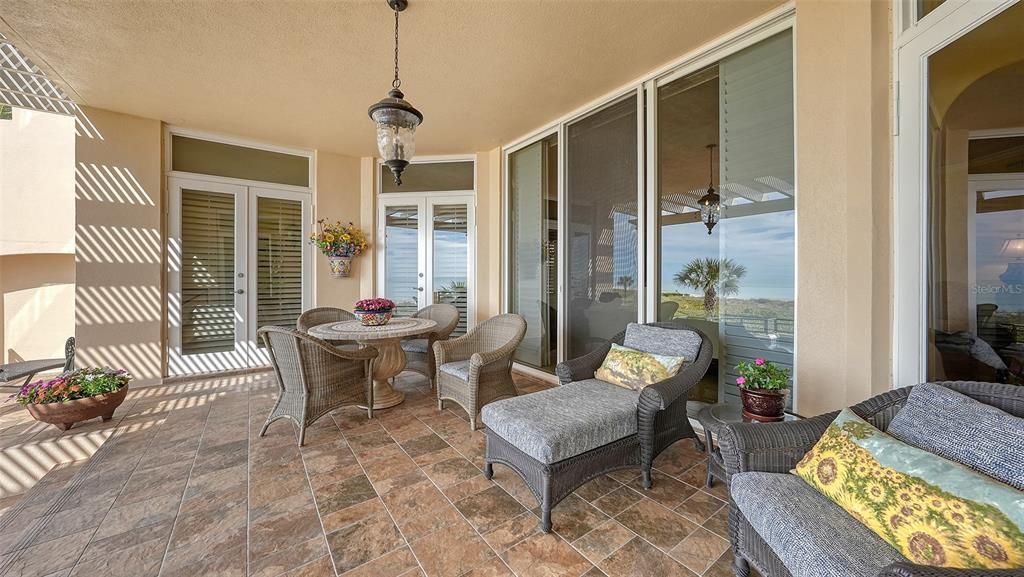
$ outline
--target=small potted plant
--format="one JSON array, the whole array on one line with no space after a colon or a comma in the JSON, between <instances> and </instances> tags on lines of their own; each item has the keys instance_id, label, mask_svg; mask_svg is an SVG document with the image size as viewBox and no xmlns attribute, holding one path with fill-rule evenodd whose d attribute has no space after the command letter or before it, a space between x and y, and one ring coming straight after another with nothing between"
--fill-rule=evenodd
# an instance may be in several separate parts
<instances>
[{"instance_id":1,"label":"small potted plant","mask_svg":"<svg viewBox=\"0 0 1024 577\"><path fill-rule=\"evenodd\" d=\"M789 381L790 371L762 358L756 358L753 363L739 363L736 368L740 375L735 382L739 385L744 418L762 422L783 421L786 397L790 386Z\"/></svg>"},{"instance_id":2,"label":"small potted plant","mask_svg":"<svg viewBox=\"0 0 1024 577\"><path fill-rule=\"evenodd\" d=\"M354 309L354 314L364 326L380 326L385 325L391 320L395 306L394 302L385 298L373 298L356 301Z\"/></svg>"},{"instance_id":3,"label":"small potted plant","mask_svg":"<svg viewBox=\"0 0 1024 577\"><path fill-rule=\"evenodd\" d=\"M310 240L328 259L330 267L330 273L333 278L342 278L349 277L351 273L351 262L352 258L360 255L369 246L365 233L351 222L344 226L340 221L329 223L320 218L317 222L317 231L311 235Z\"/></svg>"},{"instance_id":4,"label":"small potted plant","mask_svg":"<svg viewBox=\"0 0 1024 577\"><path fill-rule=\"evenodd\" d=\"M108 368L84 368L68 372L48 380L41 380L25 385L14 395L17 402L25 407L37 421L53 424L66 431L76 423L100 416L105 421L111 420L116 409L125 399L131 375L125 370Z\"/></svg>"}]
</instances>

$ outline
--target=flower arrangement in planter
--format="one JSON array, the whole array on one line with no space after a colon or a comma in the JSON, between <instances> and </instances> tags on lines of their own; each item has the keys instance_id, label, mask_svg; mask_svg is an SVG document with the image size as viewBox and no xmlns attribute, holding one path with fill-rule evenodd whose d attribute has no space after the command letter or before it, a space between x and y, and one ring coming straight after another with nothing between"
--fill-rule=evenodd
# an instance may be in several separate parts
<instances>
[{"instance_id":1,"label":"flower arrangement in planter","mask_svg":"<svg viewBox=\"0 0 1024 577\"><path fill-rule=\"evenodd\" d=\"M391 320L395 306L395 303L389 299L383 298L373 298L356 301L353 313L360 321L364 326L380 326L385 325Z\"/></svg>"},{"instance_id":2,"label":"flower arrangement in planter","mask_svg":"<svg viewBox=\"0 0 1024 577\"><path fill-rule=\"evenodd\" d=\"M317 223L317 231L311 235L310 240L328 259L330 266L331 276L335 278L349 277L351 273L351 259L363 253L369 246L365 233L351 222L346 225L339 221L331 223L321 218Z\"/></svg>"},{"instance_id":3,"label":"flower arrangement in planter","mask_svg":"<svg viewBox=\"0 0 1024 577\"><path fill-rule=\"evenodd\" d=\"M740 388L740 394L743 407L743 416L747 419L763 422L781 421L784 417L785 401L790 385L790 371L762 358L756 358L753 363L746 362L737 364L736 368L740 375L735 382Z\"/></svg>"},{"instance_id":4,"label":"flower arrangement in planter","mask_svg":"<svg viewBox=\"0 0 1024 577\"><path fill-rule=\"evenodd\" d=\"M37 381L23 386L14 396L17 402L25 407L36 420L56 425L63 430L68 430L77 422L101 416L105 422L111 420L115 409L123 402L132 376L124 369L107 368L85 368L71 371L50 379Z\"/></svg>"}]
</instances>

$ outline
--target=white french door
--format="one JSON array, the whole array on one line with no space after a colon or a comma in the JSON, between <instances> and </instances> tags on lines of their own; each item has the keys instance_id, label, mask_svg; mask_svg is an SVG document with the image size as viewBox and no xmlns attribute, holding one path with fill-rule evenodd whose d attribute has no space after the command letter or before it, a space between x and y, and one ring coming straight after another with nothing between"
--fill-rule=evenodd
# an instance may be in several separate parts
<instances>
[{"instance_id":1,"label":"white french door","mask_svg":"<svg viewBox=\"0 0 1024 577\"><path fill-rule=\"evenodd\" d=\"M474 197L470 195L386 194L379 200L378 237L384 241L378 245L379 272L378 283L381 294L396 302L398 315L407 316L430 304L448 303L456 306L460 313L460 321L455 334L462 334L475 323L470 317L475 310L474 291L473 255L475 250L475 228Z\"/></svg>"},{"instance_id":2,"label":"white french door","mask_svg":"<svg viewBox=\"0 0 1024 577\"><path fill-rule=\"evenodd\" d=\"M293 327L298 316L310 304L310 249L306 242L311 216L310 194L261 186L251 186L212 180L171 177L169 181L168 261L169 375L204 373L266 365L269 360L255 334L260 326L274 325Z\"/></svg>"}]
</instances>

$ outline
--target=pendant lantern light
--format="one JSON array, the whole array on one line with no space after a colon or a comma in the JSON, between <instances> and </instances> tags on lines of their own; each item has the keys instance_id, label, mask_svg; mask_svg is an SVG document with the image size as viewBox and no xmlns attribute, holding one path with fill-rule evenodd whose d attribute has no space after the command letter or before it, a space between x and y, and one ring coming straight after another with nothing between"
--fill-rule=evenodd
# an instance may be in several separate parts
<instances>
[{"instance_id":1,"label":"pendant lantern light","mask_svg":"<svg viewBox=\"0 0 1024 577\"><path fill-rule=\"evenodd\" d=\"M713 164L715 144L709 144L707 147L709 151L709 187L706 194L699 199L698 203L702 221L706 226L708 231L708 235L712 235L712 230L719 221L721 216L722 208L720 195L716 191L713 184L714 180L714 164Z\"/></svg>"}]
</instances>

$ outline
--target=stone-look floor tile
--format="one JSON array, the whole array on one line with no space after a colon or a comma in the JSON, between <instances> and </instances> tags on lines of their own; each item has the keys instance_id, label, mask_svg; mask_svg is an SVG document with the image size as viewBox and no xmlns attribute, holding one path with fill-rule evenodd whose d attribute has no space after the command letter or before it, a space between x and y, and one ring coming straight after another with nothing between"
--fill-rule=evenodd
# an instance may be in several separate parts
<instances>
[{"instance_id":1,"label":"stone-look floor tile","mask_svg":"<svg viewBox=\"0 0 1024 577\"><path fill-rule=\"evenodd\" d=\"M317 508L322 516L341 510L371 499L377 496L372 485L365 475L360 474L343 481L317 489L315 493Z\"/></svg>"},{"instance_id":2,"label":"stone-look floor tile","mask_svg":"<svg viewBox=\"0 0 1024 577\"><path fill-rule=\"evenodd\" d=\"M678 476L672 475L679 480L693 486L698 487L711 494L723 500L728 499L728 490L724 483L716 480L712 488L706 488L706 466L703 462L690 468Z\"/></svg>"},{"instance_id":3,"label":"stone-look floor tile","mask_svg":"<svg viewBox=\"0 0 1024 577\"><path fill-rule=\"evenodd\" d=\"M468 422L448 412L442 414L434 417L420 419L437 434L445 439L459 436L470 432ZM453 403L450 401L446 401L446 406Z\"/></svg>"},{"instance_id":4,"label":"stone-look floor tile","mask_svg":"<svg viewBox=\"0 0 1024 577\"><path fill-rule=\"evenodd\" d=\"M167 538L171 529L170 520L166 522L114 535L101 539L94 539L83 553L71 575L86 577L100 575L114 577L157 576L165 554Z\"/></svg>"},{"instance_id":5,"label":"stone-look floor tile","mask_svg":"<svg viewBox=\"0 0 1024 577\"><path fill-rule=\"evenodd\" d=\"M414 459L423 455L449 448L451 446L439 436L428 430L427 434L409 439L400 442L402 448L410 457Z\"/></svg>"},{"instance_id":6,"label":"stone-look floor tile","mask_svg":"<svg viewBox=\"0 0 1024 577\"><path fill-rule=\"evenodd\" d=\"M356 436L346 437L352 450L359 459L372 459L378 451L382 451L390 445L395 445L395 441L382 429L378 431Z\"/></svg>"},{"instance_id":7,"label":"stone-look floor tile","mask_svg":"<svg viewBox=\"0 0 1024 577\"><path fill-rule=\"evenodd\" d=\"M135 472L129 479L117 499L119 505L127 504L173 493L182 494L188 479L192 464L190 461L171 463L162 466Z\"/></svg>"},{"instance_id":8,"label":"stone-look floor tile","mask_svg":"<svg viewBox=\"0 0 1024 577\"><path fill-rule=\"evenodd\" d=\"M330 556L325 556L300 567L293 569L279 575L278 577L336 577L332 561Z\"/></svg>"},{"instance_id":9,"label":"stone-look floor tile","mask_svg":"<svg viewBox=\"0 0 1024 577\"><path fill-rule=\"evenodd\" d=\"M327 535L328 544L338 572L343 573L375 559L404 545L405 541L389 515L385 512L370 516Z\"/></svg>"},{"instance_id":10,"label":"stone-look floor tile","mask_svg":"<svg viewBox=\"0 0 1024 577\"><path fill-rule=\"evenodd\" d=\"M621 483L626 484L630 484L641 476L639 469L628 468L630 469L622 469L609 473L608 476Z\"/></svg>"},{"instance_id":11,"label":"stone-look floor tile","mask_svg":"<svg viewBox=\"0 0 1024 577\"><path fill-rule=\"evenodd\" d=\"M596 507L608 515L613 516L617 515L642 499L642 495L631 489L623 486L600 498L593 502Z\"/></svg>"},{"instance_id":12,"label":"stone-look floor tile","mask_svg":"<svg viewBox=\"0 0 1024 577\"><path fill-rule=\"evenodd\" d=\"M695 573L702 574L710 568L722 555L729 547L728 542L721 537L702 528L698 528L678 545L669 552L671 556Z\"/></svg>"},{"instance_id":13,"label":"stone-look floor tile","mask_svg":"<svg viewBox=\"0 0 1024 577\"><path fill-rule=\"evenodd\" d=\"M278 554L297 542L304 542L323 535L322 525L311 497L307 493L296 495L256 509L250 509L248 539L249 557L250 561L259 561Z\"/></svg>"},{"instance_id":14,"label":"stone-look floor tile","mask_svg":"<svg viewBox=\"0 0 1024 577\"><path fill-rule=\"evenodd\" d=\"M210 503L200 502L195 510L187 511L183 509L176 519L173 532L168 546L169 550L189 547L200 550L215 550L221 544L237 540L240 534L244 539L246 533L247 513L245 501L239 502Z\"/></svg>"},{"instance_id":15,"label":"stone-look floor tile","mask_svg":"<svg viewBox=\"0 0 1024 577\"><path fill-rule=\"evenodd\" d=\"M399 577L418 567L417 560L408 546L404 546L343 574L346 577Z\"/></svg>"},{"instance_id":16,"label":"stone-look floor tile","mask_svg":"<svg viewBox=\"0 0 1024 577\"><path fill-rule=\"evenodd\" d=\"M731 549L725 552L704 574L704 577L735 577L735 573L732 566L734 559ZM755 570L751 569L751 576L756 577L759 575Z\"/></svg>"},{"instance_id":17,"label":"stone-look floor tile","mask_svg":"<svg viewBox=\"0 0 1024 577\"><path fill-rule=\"evenodd\" d=\"M424 472L438 487L443 488L465 481L478 476L482 476L481 471L474 466L471 462L462 457L456 457L454 458L442 461L423 467Z\"/></svg>"},{"instance_id":18,"label":"stone-look floor tile","mask_svg":"<svg viewBox=\"0 0 1024 577\"><path fill-rule=\"evenodd\" d=\"M310 483L304 475L288 474L274 479L260 479L257 475L253 475L249 484L249 503L251 508L256 508L301 492L309 491ZM314 488L324 487L355 476L361 474L361 470L357 467L353 473L341 479L333 479L318 486L314 484Z\"/></svg>"},{"instance_id":19,"label":"stone-look floor tile","mask_svg":"<svg viewBox=\"0 0 1024 577\"><path fill-rule=\"evenodd\" d=\"M394 440L400 443L422 436L432 434L432 432L429 428L416 418L403 417L397 418L381 419L381 424Z\"/></svg>"},{"instance_id":20,"label":"stone-look floor tile","mask_svg":"<svg viewBox=\"0 0 1024 577\"><path fill-rule=\"evenodd\" d=\"M301 567L313 561L324 557L329 554L323 533L318 531L318 534L314 537L296 544L293 537L287 534L278 535L281 545L274 554L254 558L251 546L250 551L248 570L251 577L276 577L287 571Z\"/></svg>"},{"instance_id":21,"label":"stone-look floor tile","mask_svg":"<svg viewBox=\"0 0 1024 577\"><path fill-rule=\"evenodd\" d=\"M332 414L334 420L337 427L347 436L355 436L384 430L381 423L380 419L369 419L365 411L354 407L346 407Z\"/></svg>"},{"instance_id":22,"label":"stone-look floor tile","mask_svg":"<svg viewBox=\"0 0 1024 577\"><path fill-rule=\"evenodd\" d=\"M533 509L539 506L540 502L527 485L519 476L510 469L502 465L494 465L493 470L493 481L523 505L529 509Z\"/></svg>"},{"instance_id":23,"label":"stone-look floor tile","mask_svg":"<svg viewBox=\"0 0 1024 577\"><path fill-rule=\"evenodd\" d=\"M669 551L699 527L672 511L650 500L644 499L617 516L616 520L632 531L664 551Z\"/></svg>"},{"instance_id":24,"label":"stone-look floor tile","mask_svg":"<svg viewBox=\"0 0 1024 577\"><path fill-rule=\"evenodd\" d=\"M469 525L463 521L430 534L412 542L412 549L428 577L457 577L484 563L494 556L493 552Z\"/></svg>"},{"instance_id":25,"label":"stone-look floor tile","mask_svg":"<svg viewBox=\"0 0 1024 577\"><path fill-rule=\"evenodd\" d=\"M456 502L465 498L483 491L495 485L493 481L486 479L481 473L467 480L451 486L442 489L442 491L452 502Z\"/></svg>"},{"instance_id":26,"label":"stone-look floor tile","mask_svg":"<svg viewBox=\"0 0 1024 577\"><path fill-rule=\"evenodd\" d=\"M676 512L694 523L702 524L725 506L725 502L703 491L698 491L687 499L675 509Z\"/></svg>"},{"instance_id":27,"label":"stone-look floor tile","mask_svg":"<svg viewBox=\"0 0 1024 577\"><path fill-rule=\"evenodd\" d=\"M423 480L411 485L394 489L381 498L393 517L399 522L418 517L428 512L440 510L450 503L429 480Z\"/></svg>"},{"instance_id":28,"label":"stone-look floor tile","mask_svg":"<svg viewBox=\"0 0 1024 577\"><path fill-rule=\"evenodd\" d=\"M480 533L487 533L503 523L525 512L523 506L510 495L497 485L455 503L455 506Z\"/></svg>"},{"instance_id":29,"label":"stone-look floor tile","mask_svg":"<svg viewBox=\"0 0 1024 577\"><path fill-rule=\"evenodd\" d=\"M197 454L192 474L194 478L219 470L246 464L247 462L248 440L241 440L207 447L201 446ZM203 439L207 438L205 433Z\"/></svg>"},{"instance_id":30,"label":"stone-look floor tile","mask_svg":"<svg viewBox=\"0 0 1024 577\"><path fill-rule=\"evenodd\" d=\"M597 567L593 567L593 568L586 572L582 577L608 577L601 569Z\"/></svg>"},{"instance_id":31,"label":"stone-look floor tile","mask_svg":"<svg viewBox=\"0 0 1024 577\"><path fill-rule=\"evenodd\" d=\"M0 570L5 575L24 577L42 577L61 570L70 568L86 548L93 532L92 528L84 531L51 541L42 543L26 548L13 551L0 557Z\"/></svg>"},{"instance_id":32,"label":"stone-look floor tile","mask_svg":"<svg viewBox=\"0 0 1024 577\"><path fill-rule=\"evenodd\" d=\"M516 577L507 566L500 558L495 557L467 573L462 577Z\"/></svg>"},{"instance_id":33,"label":"stone-look floor tile","mask_svg":"<svg viewBox=\"0 0 1024 577\"><path fill-rule=\"evenodd\" d=\"M575 494L589 502L592 502L620 487L621 483L606 475L604 475L589 482L576 490Z\"/></svg>"},{"instance_id":34,"label":"stone-look floor tile","mask_svg":"<svg viewBox=\"0 0 1024 577\"><path fill-rule=\"evenodd\" d=\"M597 564L618 549L637 536L634 533L614 520L609 520L571 544L592 563Z\"/></svg>"},{"instance_id":35,"label":"stone-look floor tile","mask_svg":"<svg viewBox=\"0 0 1024 577\"><path fill-rule=\"evenodd\" d=\"M474 462L478 459L482 459L485 453L486 443L486 437L482 432L478 431L471 432L462 430L457 434L446 438L446 441L465 457Z\"/></svg>"},{"instance_id":36,"label":"stone-look floor tile","mask_svg":"<svg viewBox=\"0 0 1024 577\"><path fill-rule=\"evenodd\" d=\"M419 455L413 459L419 467L423 467L442 461L454 458L463 458L463 455L457 451L454 447L449 446L440 450L426 453Z\"/></svg>"},{"instance_id":37,"label":"stone-look floor tile","mask_svg":"<svg viewBox=\"0 0 1024 577\"><path fill-rule=\"evenodd\" d=\"M446 505L439 509L432 509L423 511L412 517L407 517L397 522L407 540L411 541L443 528L459 523L464 522L463 518L455 508L450 505Z\"/></svg>"},{"instance_id":38,"label":"stone-look floor tile","mask_svg":"<svg viewBox=\"0 0 1024 577\"><path fill-rule=\"evenodd\" d=\"M574 541L586 534L608 519L609 517L578 496L571 494L556 505L552 511L553 530L569 542ZM540 516L540 510L536 509L534 513Z\"/></svg>"},{"instance_id":39,"label":"stone-look floor tile","mask_svg":"<svg viewBox=\"0 0 1024 577\"><path fill-rule=\"evenodd\" d=\"M366 474L379 494L384 494L402 482L399 478L419 471L415 462L409 457L403 455L395 458L377 460L363 464Z\"/></svg>"},{"instance_id":40,"label":"stone-look floor tile","mask_svg":"<svg viewBox=\"0 0 1024 577\"><path fill-rule=\"evenodd\" d=\"M347 526L362 520L372 515L382 513L386 513L386 509L380 498L375 498L329 514L321 517L322 524L325 532L330 533Z\"/></svg>"},{"instance_id":41,"label":"stone-look floor tile","mask_svg":"<svg viewBox=\"0 0 1024 577\"><path fill-rule=\"evenodd\" d=\"M514 546L503 554L502 558L518 577L579 577L593 566L577 551L557 535L538 533Z\"/></svg>"},{"instance_id":42,"label":"stone-look floor tile","mask_svg":"<svg viewBox=\"0 0 1024 577\"><path fill-rule=\"evenodd\" d=\"M194 577L198 575L205 577L246 577L246 546L243 532L240 538L219 545L213 548L197 548L193 551L185 551L179 550L168 552L160 572L160 577Z\"/></svg>"},{"instance_id":43,"label":"stone-look floor tile","mask_svg":"<svg viewBox=\"0 0 1024 577\"><path fill-rule=\"evenodd\" d=\"M600 568L610 577L696 577L693 573L664 553L638 537L632 540L600 563Z\"/></svg>"},{"instance_id":44,"label":"stone-look floor tile","mask_svg":"<svg viewBox=\"0 0 1024 577\"><path fill-rule=\"evenodd\" d=\"M66 509L50 515L44 515L34 520L29 526L17 546L21 547L33 545L89 529L94 529L99 526L111 504L106 501L99 501L94 503L86 503L79 507L72 509Z\"/></svg>"},{"instance_id":45,"label":"stone-look floor tile","mask_svg":"<svg viewBox=\"0 0 1024 577\"><path fill-rule=\"evenodd\" d=\"M728 539L728 523L729 507L725 506L702 524L703 527L724 538Z\"/></svg>"},{"instance_id":46,"label":"stone-look floor tile","mask_svg":"<svg viewBox=\"0 0 1024 577\"><path fill-rule=\"evenodd\" d=\"M662 452L654 461L653 466L657 469L682 480L682 475L696 465L703 463L706 458L706 454L697 450L692 439L684 439L674 444Z\"/></svg>"},{"instance_id":47,"label":"stone-look floor tile","mask_svg":"<svg viewBox=\"0 0 1024 577\"><path fill-rule=\"evenodd\" d=\"M539 532L539 518L530 511L501 524L491 531L482 535L484 539L495 551L501 553L523 540Z\"/></svg>"},{"instance_id":48,"label":"stone-look floor tile","mask_svg":"<svg viewBox=\"0 0 1024 577\"><path fill-rule=\"evenodd\" d=\"M697 492L697 488L677 480L657 470L652 475L653 483L651 489L644 489L641 480L637 480L630 486L636 491L646 497L668 508L675 508L688 498Z\"/></svg>"},{"instance_id":49,"label":"stone-look floor tile","mask_svg":"<svg viewBox=\"0 0 1024 577\"><path fill-rule=\"evenodd\" d=\"M199 476L194 469L185 488L184 500L199 498L209 499L214 498L231 498L240 494L244 496L247 491L248 477L248 466L244 462L235 466L219 469Z\"/></svg>"},{"instance_id":50,"label":"stone-look floor tile","mask_svg":"<svg viewBox=\"0 0 1024 577\"><path fill-rule=\"evenodd\" d=\"M312 447L301 449L301 455L306 471L311 477L336 470L340 468L347 468L357 464L356 458L344 440L337 440Z\"/></svg>"}]
</instances>

